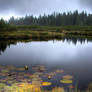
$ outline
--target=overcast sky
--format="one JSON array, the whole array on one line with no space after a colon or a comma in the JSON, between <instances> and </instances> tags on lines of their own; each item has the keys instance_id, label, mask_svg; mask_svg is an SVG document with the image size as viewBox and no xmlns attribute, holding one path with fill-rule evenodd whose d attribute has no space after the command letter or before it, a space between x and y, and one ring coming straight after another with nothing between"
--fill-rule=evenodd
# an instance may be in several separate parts
<instances>
[{"instance_id":1,"label":"overcast sky","mask_svg":"<svg viewBox=\"0 0 92 92\"><path fill-rule=\"evenodd\" d=\"M66 12L72 10L70 11L79 10L79 12L83 11L83 10L91 13L92 11L92 0L0 0L0 17L4 17L6 19L12 16L18 17L21 16L29 15L33 14L33 15L37 16L41 14L50 14L54 12L54 11L59 12Z\"/></svg>"}]
</instances>

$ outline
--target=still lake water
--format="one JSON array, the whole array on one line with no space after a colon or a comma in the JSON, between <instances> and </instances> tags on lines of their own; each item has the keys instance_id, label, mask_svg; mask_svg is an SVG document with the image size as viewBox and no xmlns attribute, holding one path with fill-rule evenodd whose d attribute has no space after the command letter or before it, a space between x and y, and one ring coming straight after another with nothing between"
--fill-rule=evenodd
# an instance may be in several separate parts
<instances>
[{"instance_id":1,"label":"still lake water","mask_svg":"<svg viewBox=\"0 0 92 92\"><path fill-rule=\"evenodd\" d=\"M48 41L39 41L23 42L18 42L15 44L10 44L5 46L5 45L4 41L0 43L0 64L7 65L7 64L10 65L12 64L18 66L22 66L26 65L31 66L39 64L43 64L47 66L49 71L55 69L59 68L64 69L65 72L74 76L75 80L78 84L78 85L82 85L82 87L85 87L88 83L92 82L92 43L91 41L83 40L84 41L77 40L76 42L71 40L50 40Z\"/></svg>"}]
</instances>

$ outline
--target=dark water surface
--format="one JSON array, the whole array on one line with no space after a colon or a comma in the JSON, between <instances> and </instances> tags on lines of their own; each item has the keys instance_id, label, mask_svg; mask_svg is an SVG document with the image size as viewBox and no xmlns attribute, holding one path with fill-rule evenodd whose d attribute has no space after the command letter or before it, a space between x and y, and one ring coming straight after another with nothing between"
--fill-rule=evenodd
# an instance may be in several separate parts
<instances>
[{"instance_id":1,"label":"dark water surface","mask_svg":"<svg viewBox=\"0 0 92 92\"><path fill-rule=\"evenodd\" d=\"M23 42L12 43L14 42L9 43L5 41L1 41L0 44L0 64L7 65L7 64L10 65L12 64L18 66L22 66L26 65L31 66L39 64L43 64L47 66L49 70L49 71L55 69L59 68L64 69L65 72L74 76L76 82L83 87L85 87L88 83L92 82L92 43L91 41L83 40L82 41L78 40L75 42L71 40L59 40L61 41L55 40L51 40L47 41L37 41L25 42L27 43Z\"/></svg>"}]
</instances>

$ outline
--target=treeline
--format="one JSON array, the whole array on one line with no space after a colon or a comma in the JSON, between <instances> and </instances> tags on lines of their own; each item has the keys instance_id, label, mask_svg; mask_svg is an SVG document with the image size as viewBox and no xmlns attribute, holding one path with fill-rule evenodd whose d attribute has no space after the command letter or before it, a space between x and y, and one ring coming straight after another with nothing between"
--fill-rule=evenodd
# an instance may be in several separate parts
<instances>
[{"instance_id":1,"label":"treeline","mask_svg":"<svg viewBox=\"0 0 92 92\"><path fill-rule=\"evenodd\" d=\"M20 18L14 19L16 18L12 17L9 19L9 24L18 25L36 25L51 26L60 26L75 25L92 25L92 14L88 14L85 12L84 11L80 13L76 10L77 11L71 12L64 13L66 12L62 13L56 13L54 12L53 14L49 15L45 15L45 13L42 17L41 15L38 17L34 17L33 15L29 16L27 16Z\"/></svg>"},{"instance_id":2,"label":"treeline","mask_svg":"<svg viewBox=\"0 0 92 92\"><path fill-rule=\"evenodd\" d=\"M9 24L5 21L2 19L0 21L0 30L6 30L8 28Z\"/></svg>"},{"instance_id":3,"label":"treeline","mask_svg":"<svg viewBox=\"0 0 92 92\"><path fill-rule=\"evenodd\" d=\"M0 19L0 32L4 31L8 31L17 30L17 27L14 25L10 25L9 22L5 21L4 19Z\"/></svg>"}]
</instances>

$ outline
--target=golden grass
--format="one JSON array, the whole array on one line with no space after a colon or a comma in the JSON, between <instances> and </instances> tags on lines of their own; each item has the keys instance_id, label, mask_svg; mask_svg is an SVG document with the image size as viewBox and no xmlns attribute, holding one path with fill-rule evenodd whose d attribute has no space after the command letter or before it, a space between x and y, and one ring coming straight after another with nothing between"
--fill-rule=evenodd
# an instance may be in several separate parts
<instances>
[{"instance_id":1,"label":"golden grass","mask_svg":"<svg viewBox=\"0 0 92 92\"><path fill-rule=\"evenodd\" d=\"M63 33L56 32L42 31L32 31L26 30L24 31L13 31L9 32L11 31L5 32L0 32L0 39L30 39L37 38L35 39L45 38L49 39L50 38L62 38L63 37Z\"/></svg>"}]
</instances>

